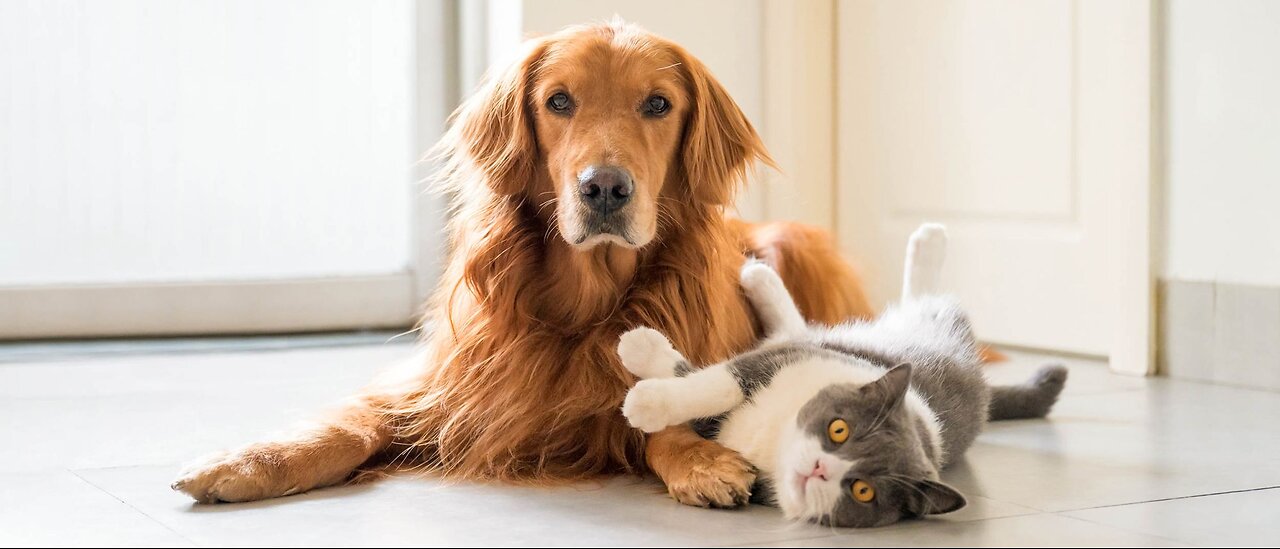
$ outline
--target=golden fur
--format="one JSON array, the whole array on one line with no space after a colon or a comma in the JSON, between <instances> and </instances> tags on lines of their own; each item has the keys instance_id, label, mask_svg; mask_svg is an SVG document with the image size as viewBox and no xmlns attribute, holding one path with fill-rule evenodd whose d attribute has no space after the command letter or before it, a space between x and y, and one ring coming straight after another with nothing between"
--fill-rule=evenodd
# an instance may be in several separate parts
<instances>
[{"instance_id":1,"label":"golden fur","mask_svg":"<svg viewBox=\"0 0 1280 549\"><path fill-rule=\"evenodd\" d=\"M748 253L776 266L809 319L830 322L871 315L857 279L821 231L795 224L752 225L724 215L754 161L771 162L754 128L706 68L679 46L624 24L572 28L529 43L520 60L496 76L459 110L440 148L444 166L437 184L452 197L451 257L428 315L425 362L409 375L376 383L328 420L282 441L263 443L209 460L183 473L174 486L201 501L241 501L288 494L342 481L361 465L399 456L449 478L529 482L570 480L615 473L655 470L678 500L695 505L729 506L743 503L754 475L740 456L681 427L647 437L628 426L618 411L625 392L634 381L615 354L619 334L643 324L661 329L694 364L709 364L749 348L757 338L755 321L738 288L737 273ZM602 161L625 166L635 176L630 243L591 241L575 217L576 175L584 165ZM634 105L652 92L670 97L673 110L663 118L635 116ZM583 106L570 117L551 114L541 106L558 90L571 90Z\"/></svg>"}]
</instances>

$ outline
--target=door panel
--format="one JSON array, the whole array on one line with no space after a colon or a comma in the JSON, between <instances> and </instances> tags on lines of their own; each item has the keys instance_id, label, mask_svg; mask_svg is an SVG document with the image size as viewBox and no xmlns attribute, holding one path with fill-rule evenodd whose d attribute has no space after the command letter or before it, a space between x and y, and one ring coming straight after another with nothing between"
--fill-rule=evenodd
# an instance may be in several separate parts
<instances>
[{"instance_id":1,"label":"door panel","mask_svg":"<svg viewBox=\"0 0 1280 549\"><path fill-rule=\"evenodd\" d=\"M1148 142L1131 140L1135 126L1146 130L1147 112L1122 114L1131 105L1147 105L1146 46L1137 47L1128 29L1147 19L1101 3L995 1L939 2L912 0L892 2L849 2L840 4L838 58L838 230L843 247L864 265L873 298L883 305L899 293L905 239L921 221L946 223L952 240L944 275L948 290L958 294L970 311L982 339L1000 343L1100 355L1110 353L1115 335L1115 248L1108 242L1120 228L1113 219L1128 214L1108 202L1116 199L1115 185L1147 185ZM1138 70L1143 79L1136 80L1124 70Z\"/></svg>"}]
</instances>

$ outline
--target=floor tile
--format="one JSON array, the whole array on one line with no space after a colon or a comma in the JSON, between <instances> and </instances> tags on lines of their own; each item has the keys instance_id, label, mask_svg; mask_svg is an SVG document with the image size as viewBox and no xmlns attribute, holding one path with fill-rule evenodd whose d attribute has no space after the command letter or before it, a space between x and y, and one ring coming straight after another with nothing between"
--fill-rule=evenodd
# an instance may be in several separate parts
<instances>
[{"instance_id":1,"label":"floor tile","mask_svg":"<svg viewBox=\"0 0 1280 549\"><path fill-rule=\"evenodd\" d=\"M218 449L252 441L314 415L365 385L377 369L413 353L410 345L259 353L137 356L0 366L0 441L40 441L17 452L0 452L0 471L50 470L183 462Z\"/></svg>"},{"instance_id":2,"label":"floor tile","mask_svg":"<svg viewBox=\"0 0 1280 549\"><path fill-rule=\"evenodd\" d=\"M1273 546L1280 537L1280 488L1267 489L1086 510L1068 513L1070 516L1131 531L1158 535L1194 545L1207 546Z\"/></svg>"},{"instance_id":3,"label":"floor tile","mask_svg":"<svg viewBox=\"0 0 1280 549\"><path fill-rule=\"evenodd\" d=\"M948 479L963 491L1046 511L1069 510L1233 490L1280 485L1280 428L1273 419L1280 416L1280 394L1188 382L1152 380L1144 391L1064 396L1048 419L993 423L961 462L948 471Z\"/></svg>"},{"instance_id":4,"label":"floor tile","mask_svg":"<svg viewBox=\"0 0 1280 549\"><path fill-rule=\"evenodd\" d=\"M972 522L940 523L931 519L901 523L884 528L860 530L829 536L766 544L759 546L840 547L980 547L984 546L1069 547L1184 547L1188 545L1160 537L1136 533L1056 515L1040 514Z\"/></svg>"},{"instance_id":5,"label":"floor tile","mask_svg":"<svg viewBox=\"0 0 1280 549\"><path fill-rule=\"evenodd\" d=\"M786 523L775 510L760 507L739 511L700 510L677 505L652 481L619 478L598 485L545 489L443 484L429 479L403 477L245 505L198 506L167 488L180 464L207 452L253 441L311 416L366 383L376 370L413 354L411 344L267 351L60 357L43 355L38 362L0 364L0 441L27 441L21 451L0 451L0 477L24 503L17 512L0 511L0 544L80 544L339 545L732 545L736 544L877 545L1166 545L1180 543L1268 543L1277 536L1266 513L1280 506L1273 491L1142 502L1280 485L1280 393L1176 380L1113 376L1100 361L1009 351L1009 361L986 369L995 383L1021 382L1043 363L1064 362L1072 371L1066 392L1049 419L993 423L963 460L942 475L970 498L970 507L950 515L868 531L840 531Z\"/></svg>"},{"instance_id":6,"label":"floor tile","mask_svg":"<svg viewBox=\"0 0 1280 549\"><path fill-rule=\"evenodd\" d=\"M398 476L357 486L335 488L272 501L247 504L194 505L185 497L166 488L175 471L171 466L78 471L84 477L200 544L325 544L534 545L733 545L828 535L831 530L809 525L787 523L775 509L756 505L744 510L703 510L680 505L667 497L656 481L627 478L554 489L462 484L449 486L431 479ZM970 507L936 522L943 523L972 521L1034 512L1028 509L978 497Z\"/></svg>"},{"instance_id":7,"label":"floor tile","mask_svg":"<svg viewBox=\"0 0 1280 549\"><path fill-rule=\"evenodd\" d=\"M433 480L400 476L356 486L334 488L277 500L245 504L194 505L188 498L167 489L175 469L154 467L80 471L85 477L200 544L331 545L381 545L385 544L489 546L494 545L676 545L739 544L825 534L821 528L786 523L773 509L758 507L735 511L704 510L682 506L667 498L656 483L632 479L615 479L604 483L554 489L469 485L443 485Z\"/></svg>"},{"instance_id":8,"label":"floor tile","mask_svg":"<svg viewBox=\"0 0 1280 549\"><path fill-rule=\"evenodd\" d=\"M0 517L0 547L55 545L67 546L86 545L103 546L184 547L193 546L189 541L70 472L63 471L46 473L0 474L4 502Z\"/></svg>"}]
</instances>

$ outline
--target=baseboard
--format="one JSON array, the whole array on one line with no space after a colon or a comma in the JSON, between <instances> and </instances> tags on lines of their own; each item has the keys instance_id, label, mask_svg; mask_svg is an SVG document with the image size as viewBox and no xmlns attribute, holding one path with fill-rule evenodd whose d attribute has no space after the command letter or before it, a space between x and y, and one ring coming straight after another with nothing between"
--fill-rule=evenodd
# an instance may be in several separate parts
<instances>
[{"instance_id":1,"label":"baseboard","mask_svg":"<svg viewBox=\"0 0 1280 549\"><path fill-rule=\"evenodd\" d=\"M408 272L389 275L308 279L108 285L79 285L0 288L0 340L137 336L166 336L204 334L247 334L389 328L409 326L417 314L412 277Z\"/></svg>"},{"instance_id":2,"label":"baseboard","mask_svg":"<svg viewBox=\"0 0 1280 549\"><path fill-rule=\"evenodd\" d=\"M1158 362L1161 373L1175 377L1276 390L1280 390L1280 288L1209 282L1166 280L1160 284Z\"/></svg>"}]
</instances>

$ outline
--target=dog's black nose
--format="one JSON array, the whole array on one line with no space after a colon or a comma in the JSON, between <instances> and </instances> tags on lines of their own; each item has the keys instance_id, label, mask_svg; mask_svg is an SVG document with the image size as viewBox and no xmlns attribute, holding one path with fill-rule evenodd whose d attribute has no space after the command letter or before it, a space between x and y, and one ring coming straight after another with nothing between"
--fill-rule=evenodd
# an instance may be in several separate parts
<instances>
[{"instance_id":1,"label":"dog's black nose","mask_svg":"<svg viewBox=\"0 0 1280 549\"><path fill-rule=\"evenodd\" d=\"M611 213L619 209L629 202L635 186L630 175L626 170L617 167L607 166L591 166L581 172L578 177L580 196L581 200L597 212L603 214Z\"/></svg>"}]
</instances>

